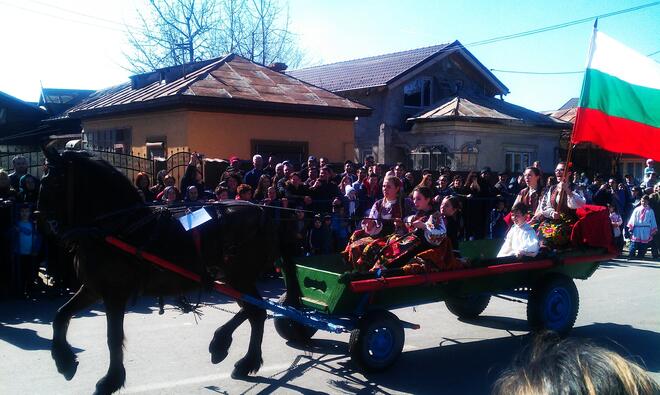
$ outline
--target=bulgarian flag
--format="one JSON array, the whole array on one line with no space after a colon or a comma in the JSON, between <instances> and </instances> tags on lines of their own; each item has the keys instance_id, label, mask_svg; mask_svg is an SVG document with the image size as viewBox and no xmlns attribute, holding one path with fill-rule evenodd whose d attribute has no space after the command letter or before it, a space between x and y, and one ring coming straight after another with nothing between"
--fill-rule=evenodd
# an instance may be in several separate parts
<instances>
[{"instance_id":1,"label":"bulgarian flag","mask_svg":"<svg viewBox=\"0 0 660 395\"><path fill-rule=\"evenodd\" d=\"M583 142L591 142L611 152L634 154L647 158L660 159L660 64L650 58L638 53L606 35L594 28L582 90L571 140L572 144Z\"/></svg>"}]
</instances>

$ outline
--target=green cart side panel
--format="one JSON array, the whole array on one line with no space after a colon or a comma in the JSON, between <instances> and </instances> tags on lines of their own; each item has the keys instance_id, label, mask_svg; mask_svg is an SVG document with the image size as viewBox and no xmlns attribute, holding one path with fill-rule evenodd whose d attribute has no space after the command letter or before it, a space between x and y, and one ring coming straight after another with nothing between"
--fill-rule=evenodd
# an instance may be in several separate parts
<instances>
[{"instance_id":1,"label":"green cart side panel","mask_svg":"<svg viewBox=\"0 0 660 395\"><path fill-rule=\"evenodd\" d=\"M561 265L542 270L512 272L440 283L388 289L374 293L370 299L368 308L381 308L385 309L436 302L453 295L467 295L477 293L494 293L532 286L538 279L552 273L561 273L570 278L581 279L588 279L598 267L599 262L587 262L573 265ZM349 315L355 312L364 294L352 293L347 283L340 282L341 275L351 269L339 254L294 258L296 269L296 278L302 294L301 301L304 306L329 314ZM480 240L461 243L461 252L464 256L471 256L480 261L479 266L485 266L498 251L502 240ZM580 249L561 252L561 257L595 255L604 254L604 249Z\"/></svg>"},{"instance_id":2,"label":"green cart side panel","mask_svg":"<svg viewBox=\"0 0 660 395\"><path fill-rule=\"evenodd\" d=\"M352 312L359 303L360 295L352 293L347 285L339 281L341 275L350 269L340 254L331 254L329 255L320 255L309 257L299 257L294 259L296 266L296 276L301 292L301 301L303 305L329 314L344 313Z\"/></svg>"}]
</instances>

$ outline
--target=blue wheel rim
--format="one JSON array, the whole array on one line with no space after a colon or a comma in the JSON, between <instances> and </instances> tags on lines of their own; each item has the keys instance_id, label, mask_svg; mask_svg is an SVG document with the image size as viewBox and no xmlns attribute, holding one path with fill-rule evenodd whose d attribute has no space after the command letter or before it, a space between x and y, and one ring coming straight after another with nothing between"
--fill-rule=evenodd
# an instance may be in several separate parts
<instances>
[{"instance_id":1,"label":"blue wheel rim","mask_svg":"<svg viewBox=\"0 0 660 395\"><path fill-rule=\"evenodd\" d=\"M570 294L567 289L560 287L552 289L548 294L548 296L545 301L544 309L543 310L547 329L557 330L561 329L568 324L573 307L573 302Z\"/></svg>"},{"instance_id":2,"label":"blue wheel rim","mask_svg":"<svg viewBox=\"0 0 660 395\"><path fill-rule=\"evenodd\" d=\"M373 358L379 360L387 359L391 355L394 345L394 337L392 333L388 328L380 327L373 330L370 335L367 343L369 355Z\"/></svg>"}]
</instances>

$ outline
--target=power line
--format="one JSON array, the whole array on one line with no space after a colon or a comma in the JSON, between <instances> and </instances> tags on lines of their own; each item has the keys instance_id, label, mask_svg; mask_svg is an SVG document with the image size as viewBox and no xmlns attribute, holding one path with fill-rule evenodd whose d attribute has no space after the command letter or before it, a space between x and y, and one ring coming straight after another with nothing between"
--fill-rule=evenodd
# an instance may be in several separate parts
<instances>
[{"instance_id":1,"label":"power line","mask_svg":"<svg viewBox=\"0 0 660 395\"><path fill-rule=\"evenodd\" d=\"M109 26L100 25L96 23L87 22L82 20L69 18L68 17L55 15L40 11L14 4L1 1L0 0L0 4L11 7L19 9L33 13L70 22L83 24L99 28L121 32L125 32L125 30Z\"/></svg>"},{"instance_id":2,"label":"power line","mask_svg":"<svg viewBox=\"0 0 660 395\"><path fill-rule=\"evenodd\" d=\"M625 9L602 14L580 19L544 27L517 33L510 34L474 42L466 44L464 47L484 45L496 42L508 40L540 33L559 29L587 22L590 22L597 18L602 19L626 13L637 11L646 8L660 5L660 1L649 3L642 5Z\"/></svg>"},{"instance_id":3,"label":"power line","mask_svg":"<svg viewBox=\"0 0 660 395\"><path fill-rule=\"evenodd\" d=\"M100 17L95 16L90 14L83 13L75 10L69 9L55 5L36 0L28 0L29 2L38 4L44 6L59 10L64 12L80 16L93 19L107 23L117 25L123 28L129 27L128 28L140 30L141 29L134 26L127 25L128 24Z\"/></svg>"},{"instance_id":4,"label":"power line","mask_svg":"<svg viewBox=\"0 0 660 395\"><path fill-rule=\"evenodd\" d=\"M494 69L490 69L490 71L504 73L520 74L541 75L563 75L578 74L582 74L585 72L583 71L572 71L550 72L546 72L524 71L506 70Z\"/></svg>"}]
</instances>

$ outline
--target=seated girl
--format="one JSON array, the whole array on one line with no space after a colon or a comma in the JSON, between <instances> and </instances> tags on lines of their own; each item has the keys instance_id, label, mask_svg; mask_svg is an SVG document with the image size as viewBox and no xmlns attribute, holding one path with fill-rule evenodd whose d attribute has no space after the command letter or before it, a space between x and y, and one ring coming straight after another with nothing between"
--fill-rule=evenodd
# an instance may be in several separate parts
<instances>
[{"instance_id":1,"label":"seated girl","mask_svg":"<svg viewBox=\"0 0 660 395\"><path fill-rule=\"evenodd\" d=\"M394 176L390 176L385 178L383 182L383 198L375 202L369 213L368 218L362 221L361 228L355 231L351 237L349 243L346 247L343 253L345 260L355 268L361 269L362 268L367 269L372 266L365 267L366 264L363 255L368 252L375 253L387 244L387 239L394 234L401 234L405 232L403 225L402 219L407 212L407 204L402 198L402 183L400 179Z\"/></svg>"},{"instance_id":2,"label":"seated girl","mask_svg":"<svg viewBox=\"0 0 660 395\"><path fill-rule=\"evenodd\" d=\"M511 217L513 224L507 234L504 242L497 256L498 258L505 257L514 257L518 258L529 257L535 257L539 251L539 241L535 231L526 220L526 215L528 211L528 206L521 202L514 204L511 210Z\"/></svg>"},{"instance_id":3,"label":"seated girl","mask_svg":"<svg viewBox=\"0 0 660 395\"><path fill-rule=\"evenodd\" d=\"M402 235L396 235L388 239L386 244L379 249L377 254L371 255L367 254L363 255L363 267L367 268L371 265L369 271L373 272L390 268L401 267L405 273L418 273L423 272L456 269L462 267L454 257L450 239L446 237L446 228L440 213L432 208L432 193L429 187L417 187L413 192L413 200L416 210L416 214L407 217L404 224L406 233Z\"/></svg>"}]
</instances>

